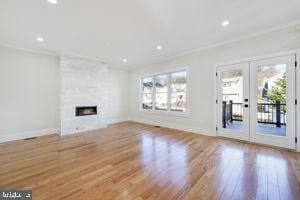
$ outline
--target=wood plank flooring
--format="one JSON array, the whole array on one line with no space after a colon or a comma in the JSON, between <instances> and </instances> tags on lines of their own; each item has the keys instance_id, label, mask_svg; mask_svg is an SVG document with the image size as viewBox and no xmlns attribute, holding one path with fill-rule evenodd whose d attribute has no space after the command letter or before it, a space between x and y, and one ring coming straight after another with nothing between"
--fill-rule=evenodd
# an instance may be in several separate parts
<instances>
[{"instance_id":1,"label":"wood plank flooring","mask_svg":"<svg viewBox=\"0 0 300 200\"><path fill-rule=\"evenodd\" d=\"M54 200L59 199L134 199L138 200L155 199L255 199L300 199L300 154L279 149L251 144L220 138L215 138L164 128L159 128L143 124L131 122L126 122L112 125L104 129L60 138L56 135L50 135L31 140L23 140L0 144L0 189L33 189L33 200L44 199Z\"/></svg>"}]
</instances>

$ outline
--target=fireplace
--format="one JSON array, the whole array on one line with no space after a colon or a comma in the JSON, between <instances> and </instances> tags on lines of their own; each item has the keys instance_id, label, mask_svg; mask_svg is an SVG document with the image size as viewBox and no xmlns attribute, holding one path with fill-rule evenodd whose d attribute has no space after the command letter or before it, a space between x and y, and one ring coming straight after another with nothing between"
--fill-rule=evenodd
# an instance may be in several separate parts
<instances>
[{"instance_id":1,"label":"fireplace","mask_svg":"<svg viewBox=\"0 0 300 200\"><path fill-rule=\"evenodd\" d=\"M76 107L76 117L82 116L93 115L97 115L97 106L87 106L85 107Z\"/></svg>"}]
</instances>

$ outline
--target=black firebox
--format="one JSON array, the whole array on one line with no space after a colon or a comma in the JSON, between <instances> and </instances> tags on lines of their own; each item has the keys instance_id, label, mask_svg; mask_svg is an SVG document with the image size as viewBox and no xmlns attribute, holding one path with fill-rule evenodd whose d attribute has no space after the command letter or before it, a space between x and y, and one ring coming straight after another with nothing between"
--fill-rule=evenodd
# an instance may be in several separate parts
<instances>
[{"instance_id":1,"label":"black firebox","mask_svg":"<svg viewBox=\"0 0 300 200\"><path fill-rule=\"evenodd\" d=\"M97 115L97 106L85 106L83 107L76 107L76 117L82 116L93 115Z\"/></svg>"}]
</instances>

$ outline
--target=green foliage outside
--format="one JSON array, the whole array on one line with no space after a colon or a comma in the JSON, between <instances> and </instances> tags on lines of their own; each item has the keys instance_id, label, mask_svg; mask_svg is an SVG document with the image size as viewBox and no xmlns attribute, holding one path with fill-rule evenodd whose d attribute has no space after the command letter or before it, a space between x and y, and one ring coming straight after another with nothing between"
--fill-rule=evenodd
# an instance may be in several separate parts
<instances>
[{"instance_id":1,"label":"green foliage outside","mask_svg":"<svg viewBox=\"0 0 300 200\"><path fill-rule=\"evenodd\" d=\"M275 84L268 93L268 96L270 103L275 104L277 100L278 101L282 104L286 104L286 74L284 74L284 76L275 81ZM286 112L286 106L281 106L280 109L281 111Z\"/></svg>"},{"instance_id":2,"label":"green foliage outside","mask_svg":"<svg viewBox=\"0 0 300 200\"><path fill-rule=\"evenodd\" d=\"M268 93L268 96L270 103L276 103L276 101L280 101L281 104L285 104L286 102L286 74L284 74L284 76L275 81L275 84Z\"/></svg>"}]
</instances>

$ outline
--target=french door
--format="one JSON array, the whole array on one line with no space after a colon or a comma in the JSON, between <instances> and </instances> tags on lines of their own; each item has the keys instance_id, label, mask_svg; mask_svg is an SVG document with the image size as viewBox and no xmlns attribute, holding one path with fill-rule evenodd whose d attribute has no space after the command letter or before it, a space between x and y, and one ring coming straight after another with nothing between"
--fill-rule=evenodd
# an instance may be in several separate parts
<instances>
[{"instance_id":1,"label":"french door","mask_svg":"<svg viewBox=\"0 0 300 200\"><path fill-rule=\"evenodd\" d=\"M295 149L295 120L296 116L295 97L296 85L295 74L295 55L291 55L268 59L252 61L243 63L225 66L221 66L217 68L217 116L218 135L231 138L286 148Z\"/></svg>"},{"instance_id":2,"label":"french door","mask_svg":"<svg viewBox=\"0 0 300 200\"><path fill-rule=\"evenodd\" d=\"M219 136L234 138L236 139L249 141L249 121L250 117L249 106L249 63L243 63L234 65L218 67L217 72L217 89L218 93L217 97L218 107L218 132Z\"/></svg>"}]
</instances>

